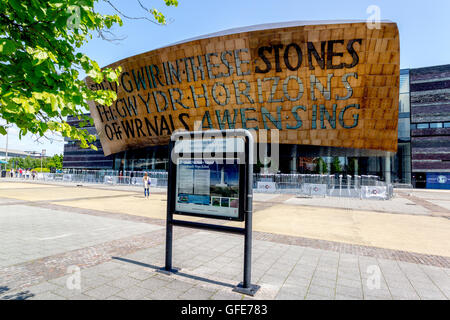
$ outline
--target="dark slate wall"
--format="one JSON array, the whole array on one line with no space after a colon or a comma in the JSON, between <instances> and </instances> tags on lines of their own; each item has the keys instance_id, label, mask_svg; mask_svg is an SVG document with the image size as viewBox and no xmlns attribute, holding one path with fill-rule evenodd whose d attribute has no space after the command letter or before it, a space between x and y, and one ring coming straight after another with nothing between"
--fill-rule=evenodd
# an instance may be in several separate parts
<instances>
[{"instance_id":1,"label":"dark slate wall","mask_svg":"<svg viewBox=\"0 0 450 320\"><path fill-rule=\"evenodd\" d=\"M94 144L98 149L97 151L90 149L84 149L80 148L78 143L73 140L68 140L68 143L64 145L64 149L63 168L88 169L112 169L113 165L113 160L112 156L105 157L102 149L100 141L97 139ZM67 121L71 126L78 127L79 121L75 118L69 117ZM96 134L96 130L94 126L87 126L82 129L87 129L90 134Z\"/></svg>"},{"instance_id":2,"label":"dark slate wall","mask_svg":"<svg viewBox=\"0 0 450 320\"><path fill-rule=\"evenodd\" d=\"M410 70L411 113L411 124L423 123L450 122L450 65L413 69ZM418 129L411 131L412 172L450 172L450 129Z\"/></svg>"},{"instance_id":3,"label":"dark slate wall","mask_svg":"<svg viewBox=\"0 0 450 320\"><path fill-rule=\"evenodd\" d=\"M448 121L449 116L450 112L450 104L439 104L437 105L417 105L413 107L413 112L411 116L411 122L414 123L437 122L444 122Z\"/></svg>"}]
</instances>

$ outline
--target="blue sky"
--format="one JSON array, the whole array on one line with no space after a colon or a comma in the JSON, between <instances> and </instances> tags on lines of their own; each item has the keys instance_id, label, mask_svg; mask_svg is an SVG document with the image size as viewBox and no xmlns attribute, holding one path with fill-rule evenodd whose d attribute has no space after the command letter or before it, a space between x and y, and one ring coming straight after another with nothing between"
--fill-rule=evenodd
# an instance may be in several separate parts
<instances>
[{"instance_id":1,"label":"blue sky","mask_svg":"<svg viewBox=\"0 0 450 320\"><path fill-rule=\"evenodd\" d=\"M166 26L159 26L144 20L124 20L124 27L114 29L117 36L127 38L117 43L111 43L95 38L81 50L103 66L124 58L171 44L188 38L233 28L266 23L301 20L316 20L367 19L369 15L366 11L369 6L376 5L381 8L381 19L395 21L399 26L401 47L401 68L413 68L444 64L450 64L450 18L450 0L388 0L328 0L314 1L292 0L179 0L179 6L175 8L167 8L162 0L140 0L149 7L155 7L164 13L172 22ZM9 147L15 149L39 151L44 148L49 154L62 153L63 149L62 139L51 144L47 142L37 145L31 137L26 137L19 141L16 132L9 137ZM136 0L111 0L115 5L129 16L139 17L145 15ZM106 3L100 3L96 10L105 14L114 12ZM0 147L5 148L5 137L0 135Z\"/></svg>"}]
</instances>

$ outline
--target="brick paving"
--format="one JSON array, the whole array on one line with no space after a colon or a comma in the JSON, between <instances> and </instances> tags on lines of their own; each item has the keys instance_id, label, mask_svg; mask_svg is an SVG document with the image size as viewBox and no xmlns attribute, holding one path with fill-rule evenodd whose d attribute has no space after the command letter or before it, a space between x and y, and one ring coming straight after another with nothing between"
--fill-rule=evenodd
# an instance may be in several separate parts
<instances>
[{"instance_id":1,"label":"brick paving","mask_svg":"<svg viewBox=\"0 0 450 320\"><path fill-rule=\"evenodd\" d=\"M434 255L426 255L417 253L373 247L337 242L299 237L254 231L253 235L255 239L302 246L334 251L374 257L386 259L395 259L400 261L409 262L441 267L450 268L450 257L446 257ZM63 206L42 202L40 203L30 203L29 205L80 213L125 220L130 221L142 222L165 226L165 221L163 220L140 216L115 213L111 213L95 210ZM258 202L255 210L261 210L270 206L270 203L262 202ZM202 221L209 223L214 223L219 224L224 222L215 220L203 219ZM282 194L279 198L283 201L289 197Z\"/></svg>"},{"instance_id":2,"label":"brick paving","mask_svg":"<svg viewBox=\"0 0 450 320\"><path fill-rule=\"evenodd\" d=\"M248 297L231 290L242 278L243 246L242 237L208 232L191 232L178 237L174 242L174 265L181 268L179 273L168 276L155 271L164 263L164 244L160 244L128 254L113 257L109 261L81 269L79 288L69 289L67 285L70 275L61 276L35 285L13 290L4 291L1 295L2 299L142 299L251 299ZM450 299L450 270L445 268L363 256L261 240L254 240L252 281L262 287L252 299L416 299Z\"/></svg>"},{"instance_id":3,"label":"brick paving","mask_svg":"<svg viewBox=\"0 0 450 320\"><path fill-rule=\"evenodd\" d=\"M444 207L438 205L428 200L432 200L430 199L425 199L414 194L400 191L396 193L402 197L411 201L418 205L419 205L425 208L431 212L433 216L440 216L448 218L450 218L450 210ZM450 202L450 198L447 199L447 201ZM440 200L442 199L438 199L436 200Z\"/></svg>"},{"instance_id":4,"label":"brick paving","mask_svg":"<svg viewBox=\"0 0 450 320\"><path fill-rule=\"evenodd\" d=\"M243 238L238 236L175 227L174 237L174 265L181 268L180 273L168 276L155 271L164 264L165 220L124 214L69 207L43 201L22 201L0 198L0 220L1 247L9 249L0 251L0 299L68 299L72 300L113 299L251 299L232 291L233 286L242 280ZM252 281L262 286L255 299L450 299L450 257L426 255L409 252L260 232L254 232ZM69 289L68 282L71 276L67 271L72 265L80 268L81 288ZM283 195L255 203L263 209L273 202L284 201L290 197ZM31 253L21 260L10 259L16 249L22 255L30 251L37 251L35 257ZM69 241L61 236L71 232L79 235ZM27 242L25 236L36 239ZM111 229L101 230L107 224ZM30 227L24 228L27 221Z\"/></svg>"}]
</instances>

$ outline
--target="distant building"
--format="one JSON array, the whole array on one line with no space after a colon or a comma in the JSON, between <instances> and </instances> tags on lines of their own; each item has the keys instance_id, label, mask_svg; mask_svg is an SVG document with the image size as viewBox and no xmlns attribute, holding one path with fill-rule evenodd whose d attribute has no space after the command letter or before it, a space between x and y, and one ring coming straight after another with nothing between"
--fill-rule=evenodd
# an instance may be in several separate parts
<instances>
[{"instance_id":1,"label":"distant building","mask_svg":"<svg viewBox=\"0 0 450 320\"><path fill-rule=\"evenodd\" d=\"M443 65L431 67L414 69L410 69L411 121L411 130L412 174L413 182L416 187L429 188L450 189L450 65Z\"/></svg>"},{"instance_id":2,"label":"distant building","mask_svg":"<svg viewBox=\"0 0 450 320\"><path fill-rule=\"evenodd\" d=\"M6 157L6 151L7 151L8 160L10 158L16 157L23 158L29 157L34 158L40 158L40 154L39 152L31 151L24 151L13 149L0 148L0 157L1 159L5 159Z\"/></svg>"},{"instance_id":3,"label":"distant building","mask_svg":"<svg viewBox=\"0 0 450 320\"><path fill-rule=\"evenodd\" d=\"M113 156L105 157L104 155L102 147L98 138L93 144L99 149L96 151L90 148L83 149L79 145L78 141L66 138L65 141L64 149L63 168L78 169L89 169L94 170L109 169L113 169ZM70 116L68 118L68 123L73 126L79 127L79 120ZM98 135L94 126L86 126L82 128L85 129L91 134Z\"/></svg>"}]
</instances>

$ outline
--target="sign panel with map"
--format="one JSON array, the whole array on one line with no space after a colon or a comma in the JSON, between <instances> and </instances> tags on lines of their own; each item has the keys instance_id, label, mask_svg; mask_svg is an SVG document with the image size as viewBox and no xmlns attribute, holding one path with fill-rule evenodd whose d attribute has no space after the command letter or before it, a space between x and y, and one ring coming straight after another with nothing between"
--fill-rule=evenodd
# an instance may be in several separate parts
<instances>
[{"instance_id":1,"label":"sign panel with map","mask_svg":"<svg viewBox=\"0 0 450 320\"><path fill-rule=\"evenodd\" d=\"M212 137L208 135L201 137L180 138L175 141L171 150L172 158L169 170L173 179L169 187L171 191L171 210L176 214L198 216L209 218L244 221L246 205L245 203L248 178L248 144L242 136L227 136L216 131L217 135Z\"/></svg>"},{"instance_id":2,"label":"sign panel with map","mask_svg":"<svg viewBox=\"0 0 450 320\"><path fill-rule=\"evenodd\" d=\"M199 215L215 216L224 218L239 219L240 187L239 179L240 177L240 168L238 159L227 159L223 161L219 161L212 159L178 159L177 168L176 202L175 207L176 212L181 212Z\"/></svg>"}]
</instances>

